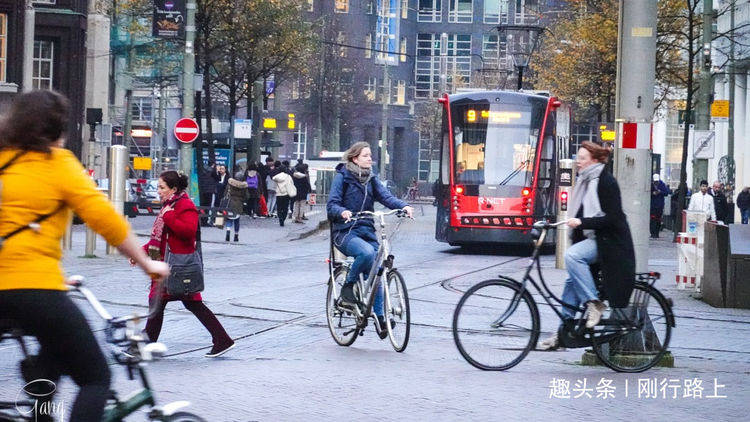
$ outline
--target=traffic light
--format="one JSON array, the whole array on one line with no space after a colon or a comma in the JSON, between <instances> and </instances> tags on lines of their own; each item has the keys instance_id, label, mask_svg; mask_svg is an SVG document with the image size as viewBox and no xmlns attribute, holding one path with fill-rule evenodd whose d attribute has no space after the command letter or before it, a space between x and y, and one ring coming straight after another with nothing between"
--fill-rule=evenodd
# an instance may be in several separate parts
<instances>
[{"instance_id":1,"label":"traffic light","mask_svg":"<svg viewBox=\"0 0 750 422\"><path fill-rule=\"evenodd\" d=\"M567 211L568 207L568 192L566 191L561 191L560 194L560 203L561 211Z\"/></svg>"}]
</instances>

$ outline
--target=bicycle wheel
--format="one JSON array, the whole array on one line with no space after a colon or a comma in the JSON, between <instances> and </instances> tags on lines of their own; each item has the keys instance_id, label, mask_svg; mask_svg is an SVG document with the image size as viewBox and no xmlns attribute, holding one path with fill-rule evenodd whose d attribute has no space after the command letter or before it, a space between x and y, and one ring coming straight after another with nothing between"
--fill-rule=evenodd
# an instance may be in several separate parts
<instances>
[{"instance_id":1,"label":"bicycle wheel","mask_svg":"<svg viewBox=\"0 0 750 422\"><path fill-rule=\"evenodd\" d=\"M177 412L162 419L165 422L207 422L203 418L188 412Z\"/></svg>"},{"instance_id":2,"label":"bicycle wheel","mask_svg":"<svg viewBox=\"0 0 750 422\"><path fill-rule=\"evenodd\" d=\"M345 282L348 271L347 267L341 266L334 271L333 281L329 280L327 292L326 309L328 328L335 342L342 346L349 346L354 343L359 333L355 316L349 311L343 310L336 306L338 295Z\"/></svg>"},{"instance_id":3,"label":"bicycle wheel","mask_svg":"<svg viewBox=\"0 0 750 422\"><path fill-rule=\"evenodd\" d=\"M386 326L391 343L395 351L402 352L406 349L408 343L410 332L410 312L408 294L403 276L395 269L388 272L387 279L388 293L385 298L385 312Z\"/></svg>"},{"instance_id":4,"label":"bicycle wheel","mask_svg":"<svg viewBox=\"0 0 750 422\"><path fill-rule=\"evenodd\" d=\"M453 335L456 346L463 357L472 365L483 370L506 370L518 364L534 347L539 336L539 313L533 298L527 290L521 292L521 283L508 279L495 279L481 282L466 291L458 303L453 316ZM520 293L519 300L515 309L503 322L498 321L506 312Z\"/></svg>"},{"instance_id":5,"label":"bicycle wheel","mask_svg":"<svg viewBox=\"0 0 750 422\"><path fill-rule=\"evenodd\" d=\"M616 371L633 373L645 371L658 363L666 353L670 339L673 320L669 304L662 294L648 284L636 282L629 304L626 308L607 308L602 317L602 322L597 326L591 338L594 351L604 365ZM628 322L639 328L621 334L616 332L621 325ZM608 325L607 321L619 322L619 325Z\"/></svg>"}]
</instances>

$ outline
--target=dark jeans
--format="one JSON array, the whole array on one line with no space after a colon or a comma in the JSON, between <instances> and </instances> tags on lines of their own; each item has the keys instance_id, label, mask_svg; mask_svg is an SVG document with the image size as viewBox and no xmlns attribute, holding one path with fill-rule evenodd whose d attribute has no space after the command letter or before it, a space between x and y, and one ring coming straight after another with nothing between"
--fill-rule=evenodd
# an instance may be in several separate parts
<instances>
[{"instance_id":1,"label":"dark jeans","mask_svg":"<svg viewBox=\"0 0 750 422\"><path fill-rule=\"evenodd\" d=\"M748 220L750 220L750 208L745 208L747 209L741 209L741 224L748 224Z\"/></svg>"},{"instance_id":2,"label":"dark jeans","mask_svg":"<svg viewBox=\"0 0 750 422\"><path fill-rule=\"evenodd\" d=\"M32 289L0 290L0 319L10 319L15 321L26 334L36 337L40 345L39 361L41 366L48 368L46 379L56 381L60 374L69 375L80 388L70 415L70 421L97 422L101 421L104 407L109 396L110 372L105 358L83 314L64 291Z\"/></svg>"},{"instance_id":3,"label":"dark jeans","mask_svg":"<svg viewBox=\"0 0 750 422\"><path fill-rule=\"evenodd\" d=\"M369 275L370 270L376 257L379 246L376 233L371 227L365 226L356 226L351 231L345 230L338 233L334 236L334 245L343 253L348 256L356 258L347 276L346 283L354 283L359 279L360 273L365 280ZM382 316L384 306L384 290L382 284L376 294L373 307L376 315Z\"/></svg>"},{"instance_id":4,"label":"dark jeans","mask_svg":"<svg viewBox=\"0 0 750 422\"><path fill-rule=\"evenodd\" d=\"M259 209L259 198L248 198L247 203L247 209L246 211L249 216L259 215L260 214Z\"/></svg>"},{"instance_id":5,"label":"dark jeans","mask_svg":"<svg viewBox=\"0 0 750 422\"><path fill-rule=\"evenodd\" d=\"M182 303L188 310L194 314L209 332L212 337L213 344L218 347L233 342L221 324L211 310L201 301L195 301L183 300ZM164 312L167 302L158 297L155 297L149 300L149 312L156 311L154 315L148 319L145 329L146 334L151 342L157 342L163 323Z\"/></svg>"},{"instance_id":6,"label":"dark jeans","mask_svg":"<svg viewBox=\"0 0 750 422\"><path fill-rule=\"evenodd\" d=\"M280 225L284 226L284 221L287 217L287 214L289 210L290 202L290 196L277 196L276 199L277 212L280 224Z\"/></svg>"},{"instance_id":7,"label":"dark jeans","mask_svg":"<svg viewBox=\"0 0 750 422\"><path fill-rule=\"evenodd\" d=\"M651 211L650 216L650 233L651 237L658 238L661 230L662 219L663 211L661 212L655 211Z\"/></svg>"}]
</instances>

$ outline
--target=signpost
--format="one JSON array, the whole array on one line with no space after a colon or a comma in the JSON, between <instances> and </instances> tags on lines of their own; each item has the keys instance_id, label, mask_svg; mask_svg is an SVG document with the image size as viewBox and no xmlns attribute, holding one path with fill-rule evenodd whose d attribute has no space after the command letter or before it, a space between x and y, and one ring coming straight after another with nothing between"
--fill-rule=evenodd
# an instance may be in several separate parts
<instances>
[{"instance_id":1,"label":"signpost","mask_svg":"<svg viewBox=\"0 0 750 422\"><path fill-rule=\"evenodd\" d=\"M694 158L699 159L710 159L714 158L715 134L714 130L694 130L693 133Z\"/></svg>"},{"instance_id":2,"label":"signpost","mask_svg":"<svg viewBox=\"0 0 750 422\"><path fill-rule=\"evenodd\" d=\"M200 132L198 125L196 121L190 118L182 118L177 121L174 127L174 133L177 140L185 144L191 143L197 139Z\"/></svg>"},{"instance_id":3,"label":"signpost","mask_svg":"<svg viewBox=\"0 0 750 422\"><path fill-rule=\"evenodd\" d=\"M727 121L729 117L729 109L730 109L728 100L715 100L711 105L711 119L718 121Z\"/></svg>"}]
</instances>

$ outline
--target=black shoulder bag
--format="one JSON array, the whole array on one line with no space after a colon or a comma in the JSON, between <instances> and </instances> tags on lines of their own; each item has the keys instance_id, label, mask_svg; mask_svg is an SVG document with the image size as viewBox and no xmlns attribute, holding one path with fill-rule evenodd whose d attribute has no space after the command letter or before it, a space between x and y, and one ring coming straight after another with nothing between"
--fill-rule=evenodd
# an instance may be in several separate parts
<instances>
[{"instance_id":1,"label":"black shoulder bag","mask_svg":"<svg viewBox=\"0 0 750 422\"><path fill-rule=\"evenodd\" d=\"M200 224L198 224L196 235L196 247L194 253L182 254L172 253L167 243L165 255L165 261L170 267L170 274L165 282L167 293L171 296L180 296L193 294L204 290L203 264L202 260L201 239Z\"/></svg>"},{"instance_id":2,"label":"black shoulder bag","mask_svg":"<svg viewBox=\"0 0 750 422\"><path fill-rule=\"evenodd\" d=\"M40 224L66 207L62 202L55 210L49 213L41 215L32 221L15 229L4 235L0 235L0 250L6 241L11 238L26 230L31 230L38 231L40 228ZM23 150L14 155L10 160L0 167L0 175L18 159L28 151ZM2 200L2 184L0 180L0 204Z\"/></svg>"}]
</instances>

